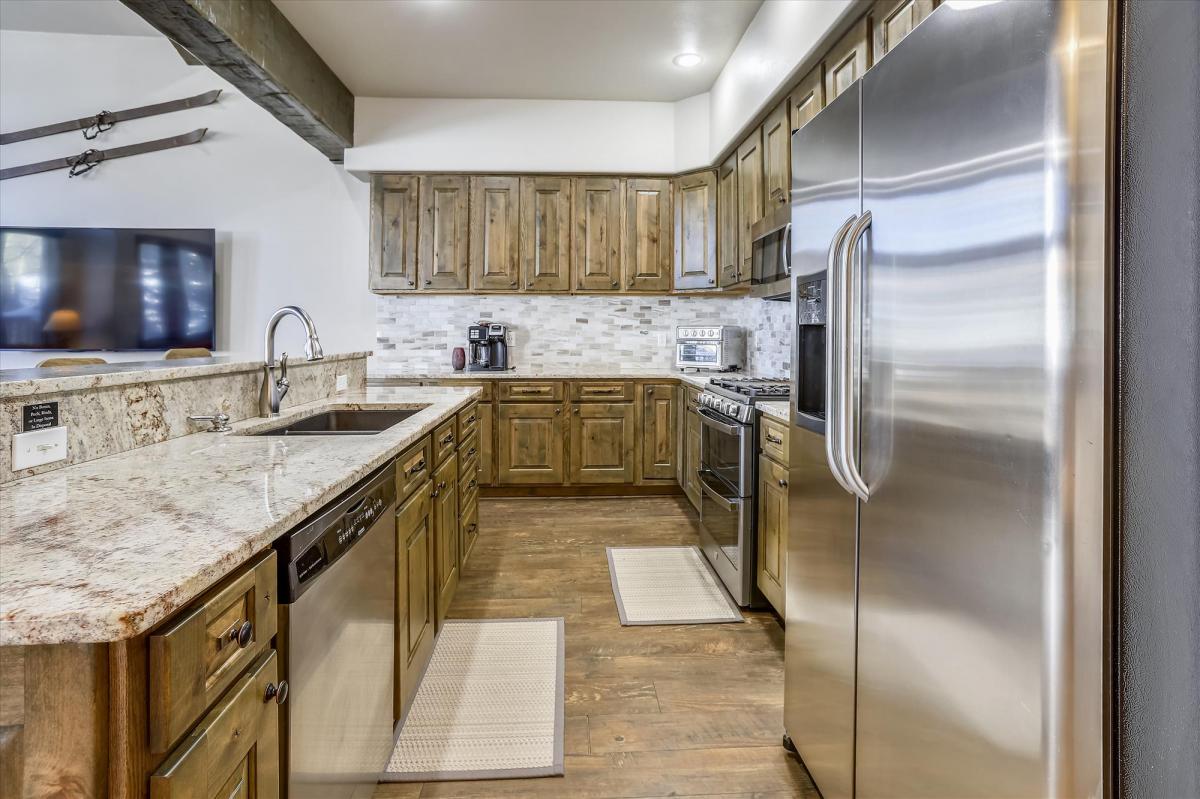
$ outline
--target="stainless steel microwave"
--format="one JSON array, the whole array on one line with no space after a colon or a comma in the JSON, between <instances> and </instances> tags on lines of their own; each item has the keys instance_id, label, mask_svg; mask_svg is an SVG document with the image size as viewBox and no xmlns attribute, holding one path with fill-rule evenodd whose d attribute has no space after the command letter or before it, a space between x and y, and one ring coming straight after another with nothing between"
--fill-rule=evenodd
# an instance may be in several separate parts
<instances>
[{"instance_id":1,"label":"stainless steel microwave","mask_svg":"<svg viewBox=\"0 0 1200 799\"><path fill-rule=\"evenodd\" d=\"M752 248L751 280L752 284L769 284L786 281L790 274L790 235L791 227L790 206L782 205L771 210L758 222L753 225L751 230Z\"/></svg>"},{"instance_id":2,"label":"stainless steel microwave","mask_svg":"<svg viewBox=\"0 0 1200 799\"><path fill-rule=\"evenodd\" d=\"M698 369L720 371L738 371L745 366L745 334L742 328L729 325L683 325L676 328L676 369Z\"/></svg>"}]
</instances>

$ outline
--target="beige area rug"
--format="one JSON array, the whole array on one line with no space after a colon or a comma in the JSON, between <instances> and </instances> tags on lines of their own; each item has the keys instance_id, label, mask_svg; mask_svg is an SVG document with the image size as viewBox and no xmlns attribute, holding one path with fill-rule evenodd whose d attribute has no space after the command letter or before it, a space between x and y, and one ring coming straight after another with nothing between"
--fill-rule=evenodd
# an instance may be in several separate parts
<instances>
[{"instance_id":1,"label":"beige area rug","mask_svg":"<svg viewBox=\"0 0 1200 799\"><path fill-rule=\"evenodd\" d=\"M472 780L563 775L564 763L564 623L562 618L446 621L415 697L403 721L389 762L381 782Z\"/></svg>"},{"instance_id":2,"label":"beige area rug","mask_svg":"<svg viewBox=\"0 0 1200 799\"><path fill-rule=\"evenodd\" d=\"M744 620L737 606L721 585L719 579L697 546L676 547L609 547L607 551L612 585L622 625L667 625L740 622Z\"/></svg>"}]
</instances>

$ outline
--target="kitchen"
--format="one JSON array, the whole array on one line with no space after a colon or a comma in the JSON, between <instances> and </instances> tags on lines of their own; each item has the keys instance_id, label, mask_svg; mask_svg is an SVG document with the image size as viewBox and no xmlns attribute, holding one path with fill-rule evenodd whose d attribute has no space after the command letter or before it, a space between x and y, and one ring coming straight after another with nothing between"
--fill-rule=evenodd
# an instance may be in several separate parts
<instances>
[{"instance_id":1,"label":"kitchen","mask_svg":"<svg viewBox=\"0 0 1200 799\"><path fill-rule=\"evenodd\" d=\"M1200 606L1197 191L1200 10L1191 2L887 0L641 2L0 0L0 408L0 795L10 796L625 796L1198 796L1197 610Z\"/></svg>"}]
</instances>

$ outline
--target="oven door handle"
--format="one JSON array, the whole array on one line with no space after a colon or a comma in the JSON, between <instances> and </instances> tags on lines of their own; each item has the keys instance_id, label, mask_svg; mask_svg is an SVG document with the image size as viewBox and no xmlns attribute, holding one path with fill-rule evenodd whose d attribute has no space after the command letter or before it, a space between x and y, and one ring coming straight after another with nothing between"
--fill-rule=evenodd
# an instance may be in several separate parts
<instances>
[{"instance_id":1,"label":"oven door handle","mask_svg":"<svg viewBox=\"0 0 1200 799\"><path fill-rule=\"evenodd\" d=\"M703 492L709 496L719 507L727 512L733 512L741 500L730 500L722 496L714 489L710 487L707 481L701 478L700 483Z\"/></svg>"},{"instance_id":2,"label":"oven door handle","mask_svg":"<svg viewBox=\"0 0 1200 799\"><path fill-rule=\"evenodd\" d=\"M742 426L725 422L702 408L698 410L702 423L723 433L740 437L744 430Z\"/></svg>"}]
</instances>

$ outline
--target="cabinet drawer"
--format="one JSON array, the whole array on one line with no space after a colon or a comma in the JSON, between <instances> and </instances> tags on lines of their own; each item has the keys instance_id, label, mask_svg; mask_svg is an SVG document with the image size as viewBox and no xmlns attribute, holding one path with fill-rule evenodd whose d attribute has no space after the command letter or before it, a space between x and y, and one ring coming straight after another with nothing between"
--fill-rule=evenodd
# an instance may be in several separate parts
<instances>
[{"instance_id":1,"label":"cabinet drawer","mask_svg":"<svg viewBox=\"0 0 1200 799\"><path fill-rule=\"evenodd\" d=\"M564 394L563 383L558 381L517 382L511 381L504 381L497 387L500 400L533 401L541 400L552 401L562 401Z\"/></svg>"},{"instance_id":2,"label":"cabinet drawer","mask_svg":"<svg viewBox=\"0 0 1200 799\"><path fill-rule=\"evenodd\" d=\"M479 412L477 403L472 403L469 407L459 412L457 417L458 421L458 437L460 441L465 441L477 430L479 421Z\"/></svg>"},{"instance_id":3,"label":"cabinet drawer","mask_svg":"<svg viewBox=\"0 0 1200 799\"><path fill-rule=\"evenodd\" d=\"M789 451L789 435L787 427L777 420L763 415L760 419L760 447L763 453L784 465L788 465Z\"/></svg>"},{"instance_id":4,"label":"cabinet drawer","mask_svg":"<svg viewBox=\"0 0 1200 799\"><path fill-rule=\"evenodd\" d=\"M286 689L281 693L278 678L278 658L275 650L268 650L236 683L195 729L150 778L150 799L228 799L232 797L254 797L258 799L277 799L280 793L279 713L277 699L281 696L286 700Z\"/></svg>"},{"instance_id":5,"label":"cabinet drawer","mask_svg":"<svg viewBox=\"0 0 1200 799\"><path fill-rule=\"evenodd\" d=\"M473 467L469 472L465 473L460 470L459 475L460 503L464 503L472 497L478 495L479 482L478 473Z\"/></svg>"},{"instance_id":6,"label":"cabinet drawer","mask_svg":"<svg viewBox=\"0 0 1200 799\"><path fill-rule=\"evenodd\" d=\"M435 465L439 466L457 450L457 426L455 417L451 417L436 428L433 437L433 445Z\"/></svg>"},{"instance_id":7,"label":"cabinet drawer","mask_svg":"<svg viewBox=\"0 0 1200 799\"><path fill-rule=\"evenodd\" d=\"M149 636L150 744L153 751L162 752L173 746L192 725L268 646L277 628L277 609L273 600L277 586L277 558L273 551L267 553L176 617L167 627Z\"/></svg>"},{"instance_id":8,"label":"cabinet drawer","mask_svg":"<svg viewBox=\"0 0 1200 799\"><path fill-rule=\"evenodd\" d=\"M430 438L427 436L402 453L397 460L396 483L397 502L401 502L432 475L432 452Z\"/></svg>"},{"instance_id":9,"label":"cabinet drawer","mask_svg":"<svg viewBox=\"0 0 1200 799\"><path fill-rule=\"evenodd\" d=\"M464 439L458 450L458 469L460 477L464 482L469 477L478 481L479 458L478 433L474 433L469 437Z\"/></svg>"},{"instance_id":10,"label":"cabinet drawer","mask_svg":"<svg viewBox=\"0 0 1200 799\"><path fill-rule=\"evenodd\" d=\"M570 384L571 399L575 401L594 401L611 402L634 401L634 385L632 381L575 381Z\"/></svg>"}]
</instances>

